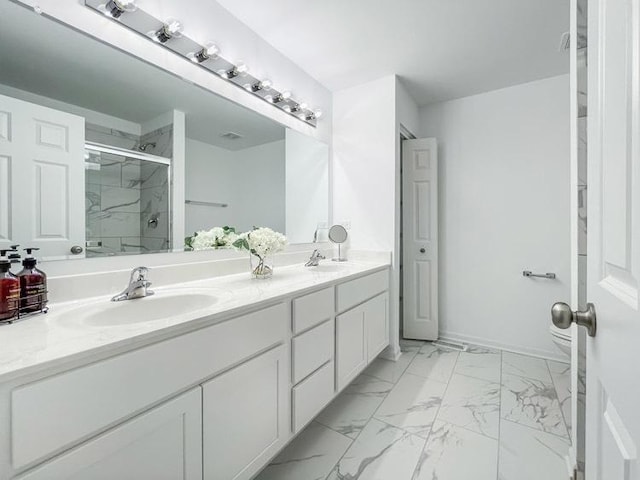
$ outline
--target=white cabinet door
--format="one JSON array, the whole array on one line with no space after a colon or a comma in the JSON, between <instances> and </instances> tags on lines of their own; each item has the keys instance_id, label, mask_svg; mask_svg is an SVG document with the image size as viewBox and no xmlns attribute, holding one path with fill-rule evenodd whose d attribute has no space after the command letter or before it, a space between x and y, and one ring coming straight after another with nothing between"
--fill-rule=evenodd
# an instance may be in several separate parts
<instances>
[{"instance_id":1,"label":"white cabinet door","mask_svg":"<svg viewBox=\"0 0 640 480\"><path fill-rule=\"evenodd\" d=\"M4 248L11 243L42 248L41 256L49 258L69 255L71 247L77 245L84 247L85 239L84 162L84 118L8 97L0 94L0 244Z\"/></svg>"},{"instance_id":2,"label":"white cabinet door","mask_svg":"<svg viewBox=\"0 0 640 480\"><path fill-rule=\"evenodd\" d=\"M290 415L288 358L287 349L281 345L211 380L203 385L203 414L204 476L205 480L232 480L251 479L276 454L288 439L290 428Z\"/></svg>"},{"instance_id":3,"label":"white cabinet door","mask_svg":"<svg viewBox=\"0 0 640 480\"><path fill-rule=\"evenodd\" d=\"M41 466L35 468L15 480L115 480L200 480L202 476L202 443L201 388L197 387L93 439Z\"/></svg>"},{"instance_id":4,"label":"white cabinet door","mask_svg":"<svg viewBox=\"0 0 640 480\"><path fill-rule=\"evenodd\" d=\"M366 339L365 335L364 306L359 306L336 317L336 364L337 388L340 390L353 380L367 365Z\"/></svg>"},{"instance_id":5,"label":"white cabinet door","mask_svg":"<svg viewBox=\"0 0 640 480\"><path fill-rule=\"evenodd\" d=\"M388 300L388 294L386 293L376 297L365 304L365 328L367 336L367 360L369 364L389 344Z\"/></svg>"}]
</instances>

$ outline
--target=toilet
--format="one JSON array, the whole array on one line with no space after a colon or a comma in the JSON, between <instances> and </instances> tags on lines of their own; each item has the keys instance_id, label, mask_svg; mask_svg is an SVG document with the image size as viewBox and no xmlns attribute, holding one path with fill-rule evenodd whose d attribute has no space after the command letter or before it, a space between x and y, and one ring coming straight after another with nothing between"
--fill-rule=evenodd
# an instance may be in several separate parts
<instances>
[{"instance_id":1,"label":"toilet","mask_svg":"<svg viewBox=\"0 0 640 480\"><path fill-rule=\"evenodd\" d=\"M571 344L572 338L570 329L561 329L552 324L549 329L552 339L559 349L564 353L570 358L571 354Z\"/></svg>"}]
</instances>

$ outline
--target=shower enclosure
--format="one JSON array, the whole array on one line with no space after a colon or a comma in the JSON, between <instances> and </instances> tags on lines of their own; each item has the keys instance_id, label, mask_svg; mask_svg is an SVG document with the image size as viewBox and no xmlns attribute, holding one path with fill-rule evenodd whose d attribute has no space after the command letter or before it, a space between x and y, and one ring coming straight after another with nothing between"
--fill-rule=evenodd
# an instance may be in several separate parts
<instances>
[{"instance_id":1,"label":"shower enclosure","mask_svg":"<svg viewBox=\"0 0 640 480\"><path fill-rule=\"evenodd\" d=\"M124 149L88 142L85 146L85 198L86 220L86 257L106 256L125 253L136 254L166 251L171 248L170 175L170 159L136 151Z\"/></svg>"}]
</instances>

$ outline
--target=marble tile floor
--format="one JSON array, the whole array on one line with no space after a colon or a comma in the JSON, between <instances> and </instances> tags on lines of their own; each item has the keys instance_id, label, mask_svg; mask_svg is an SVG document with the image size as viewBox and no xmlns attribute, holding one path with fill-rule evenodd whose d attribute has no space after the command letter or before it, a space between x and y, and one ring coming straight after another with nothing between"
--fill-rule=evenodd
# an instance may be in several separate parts
<instances>
[{"instance_id":1,"label":"marble tile floor","mask_svg":"<svg viewBox=\"0 0 640 480\"><path fill-rule=\"evenodd\" d=\"M348 387L258 475L257 480L563 480L568 478L565 458L570 444L570 381L568 364L478 347L471 347L463 353L422 342L404 342L402 357L396 362L378 358Z\"/></svg>"}]
</instances>

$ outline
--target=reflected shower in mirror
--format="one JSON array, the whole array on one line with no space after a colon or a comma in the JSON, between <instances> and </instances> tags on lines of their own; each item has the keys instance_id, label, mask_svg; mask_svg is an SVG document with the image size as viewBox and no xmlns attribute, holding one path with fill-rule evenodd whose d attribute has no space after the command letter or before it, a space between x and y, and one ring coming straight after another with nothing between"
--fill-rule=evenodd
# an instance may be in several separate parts
<instances>
[{"instance_id":1,"label":"reflected shower in mirror","mask_svg":"<svg viewBox=\"0 0 640 480\"><path fill-rule=\"evenodd\" d=\"M263 225L286 234L290 243L312 242L319 228L326 229L328 220L328 146L119 50L13 2L0 3L4 39L0 43L0 233L0 247L16 244L39 247L41 257L48 260L185 250L184 238L199 230L228 225L242 231Z\"/></svg>"}]
</instances>

